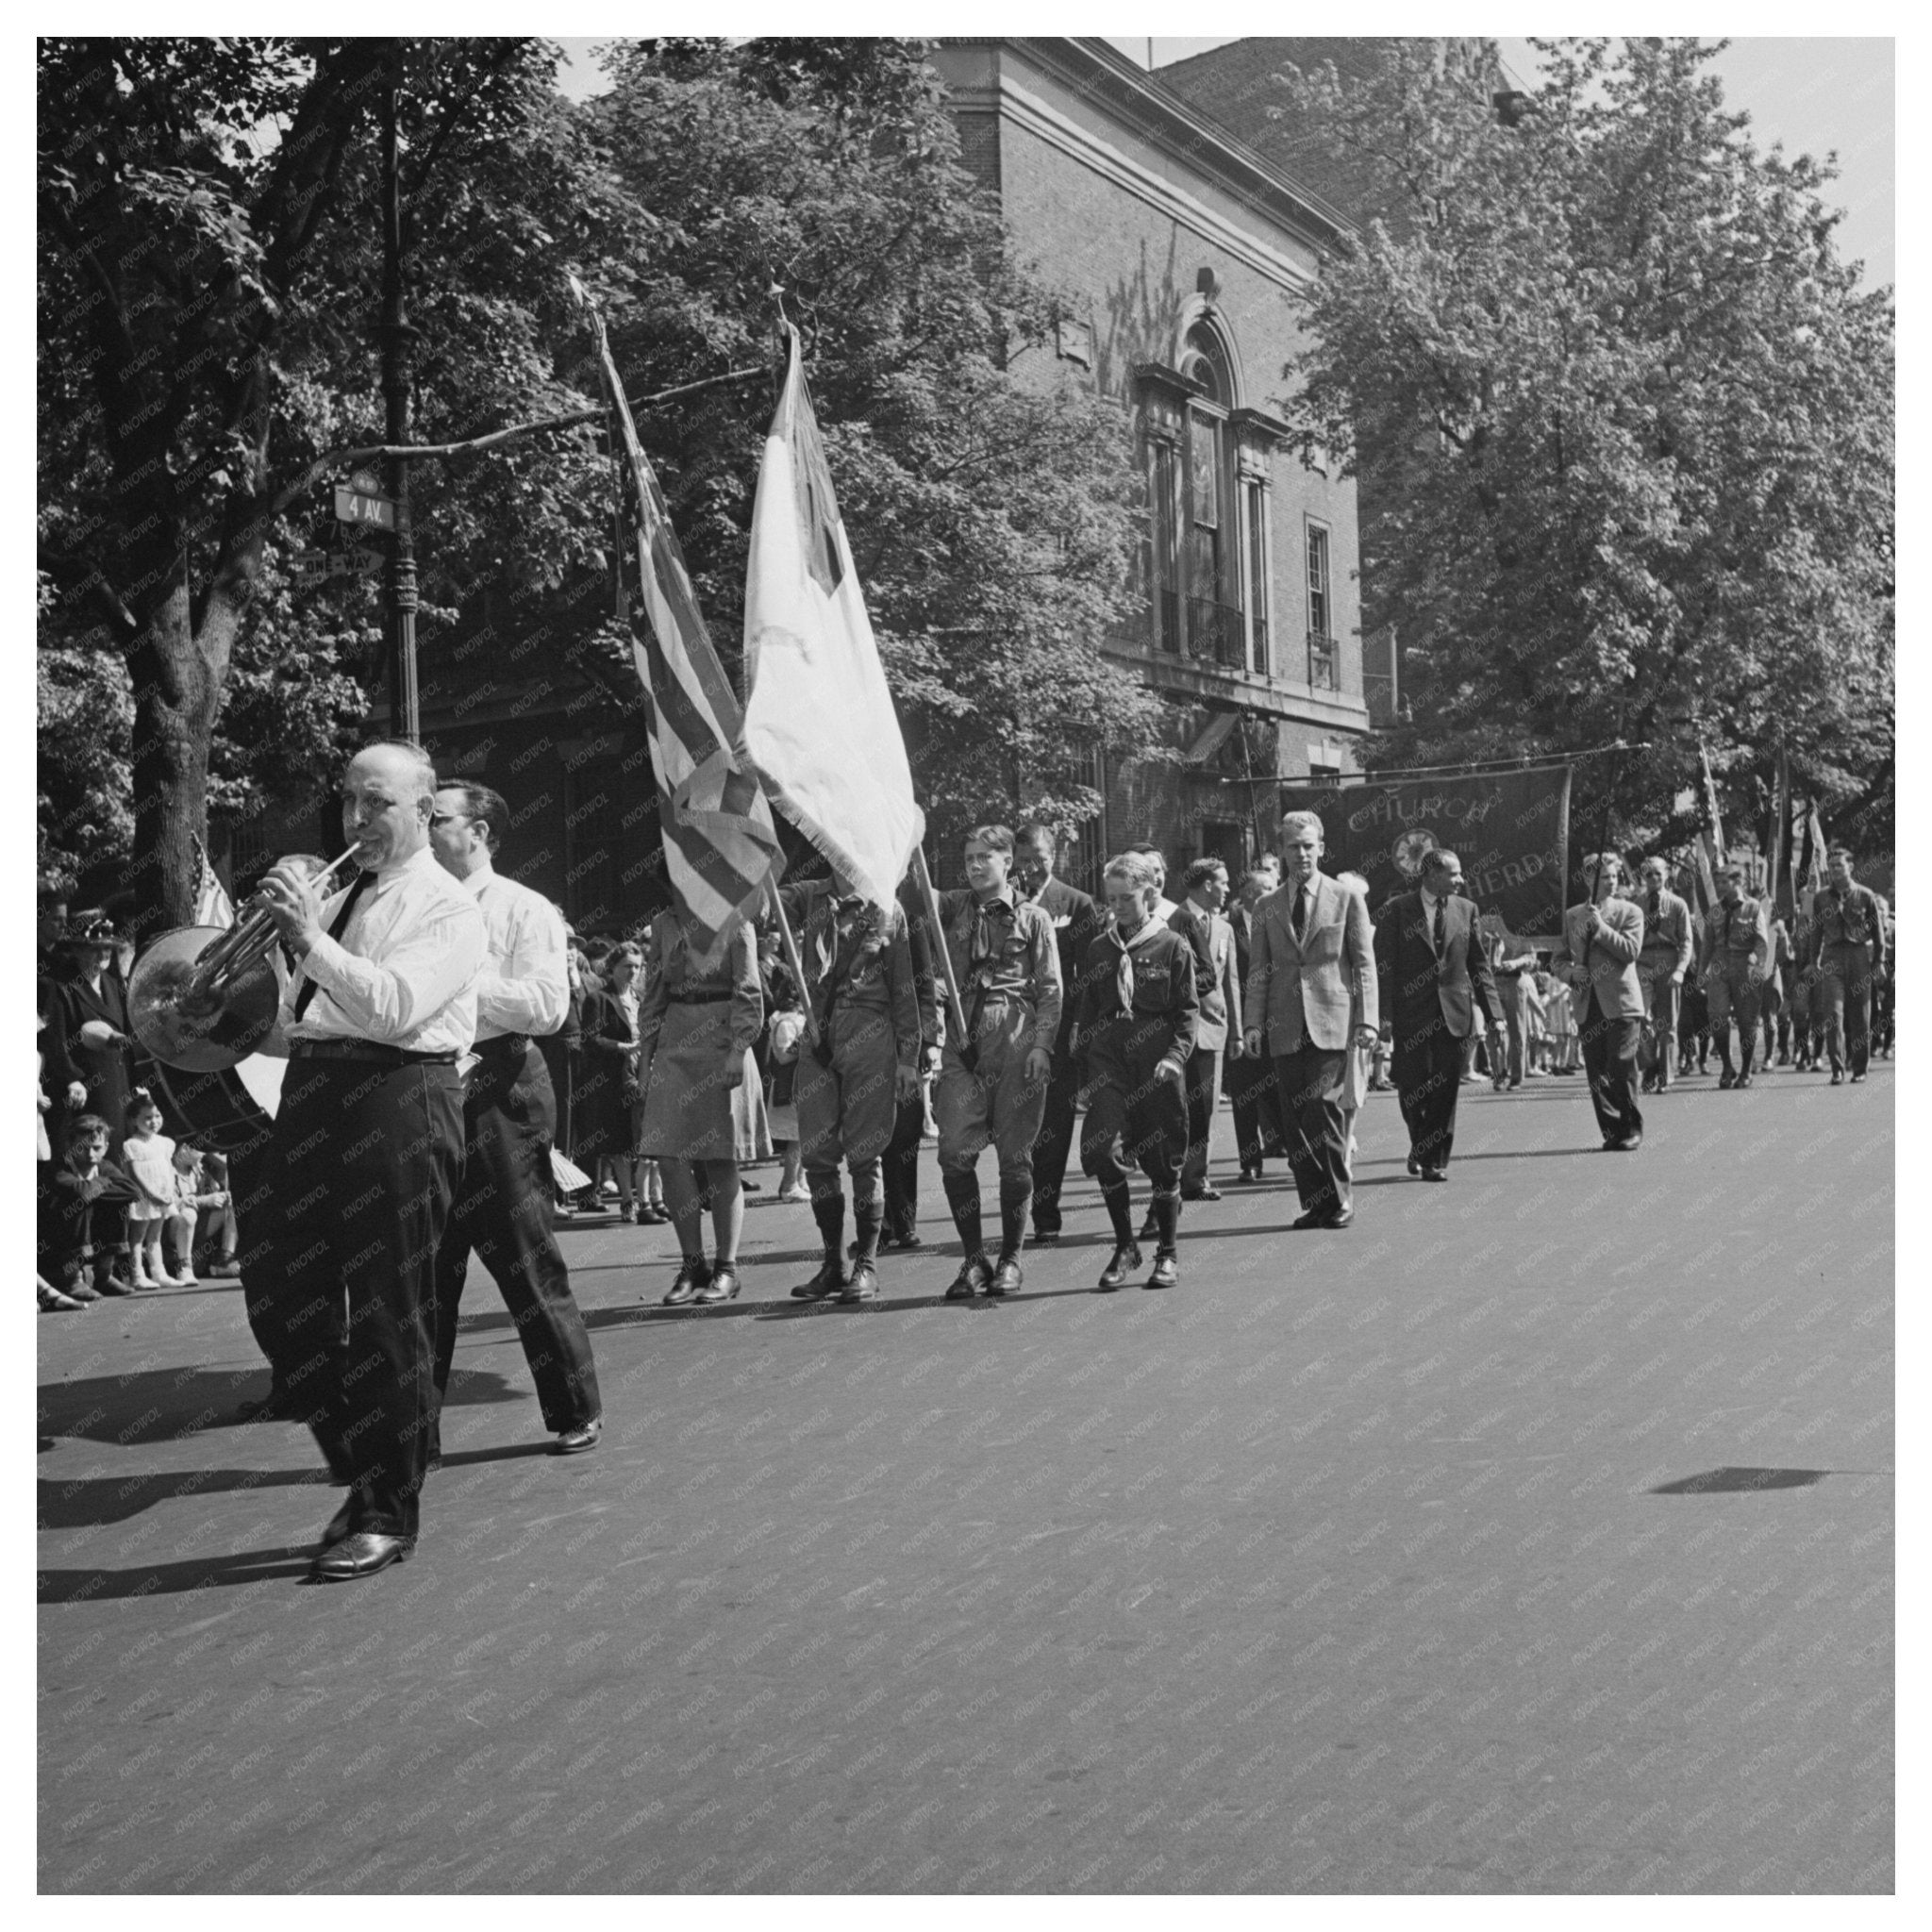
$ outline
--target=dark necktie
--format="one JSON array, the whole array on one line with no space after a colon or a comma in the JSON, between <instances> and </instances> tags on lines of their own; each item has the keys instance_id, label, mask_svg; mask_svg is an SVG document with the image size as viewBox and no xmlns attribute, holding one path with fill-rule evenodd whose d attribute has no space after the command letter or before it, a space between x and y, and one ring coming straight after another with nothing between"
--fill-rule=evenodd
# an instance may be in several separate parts
<instances>
[{"instance_id":1,"label":"dark necktie","mask_svg":"<svg viewBox=\"0 0 1932 1932\"><path fill-rule=\"evenodd\" d=\"M1433 945L1439 959L1442 957L1445 941L1445 931L1446 924L1444 900L1439 897L1435 900L1433 923Z\"/></svg>"},{"instance_id":2,"label":"dark necktie","mask_svg":"<svg viewBox=\"0 0 1932 1932\"><path fill-rule=\"evenodd\" d=\"M1298 948L1305 941L1307 900L1307 893L1306 886L1298 886L1294 905L1292 928Z\"/></svg>"},{"instance_id":3,"label":"dark necktie","mask_svg":"<svg viewBox=\"0 0 1932 1932\"><path fill-rule=\"evenodd\" d=\"M375 873L364 871L358 873L328 930L328 938L340 941L355 907L366 888L375 881ZM291 1024L301 1020L319 989L317 981L311 976L307 978L298 992L291 1011Z\"/></svg>"}]
</instances>

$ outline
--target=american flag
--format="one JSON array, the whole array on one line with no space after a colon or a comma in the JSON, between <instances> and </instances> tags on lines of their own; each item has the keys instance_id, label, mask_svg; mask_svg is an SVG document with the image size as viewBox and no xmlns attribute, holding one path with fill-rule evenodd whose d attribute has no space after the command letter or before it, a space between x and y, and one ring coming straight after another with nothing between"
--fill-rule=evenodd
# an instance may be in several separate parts
<instances>
[{"instance_id":1,"label":"american flag","mask_svg":"<svg viewBox=\"0 0 1932 1932\"><path fill-rule=\"evenodd\" d=\"M696 951L710 952L737 921L748 915L782 865L774 819L746 751L742 713L708 635L657 478L639 440L601 319L581 284L573 279L573 290L590 320L622 445L619 464L627 540L636 545L639 587L648 624L632 629L632 658L643 689L669 883Z\"/></svg>"}]
</instances>

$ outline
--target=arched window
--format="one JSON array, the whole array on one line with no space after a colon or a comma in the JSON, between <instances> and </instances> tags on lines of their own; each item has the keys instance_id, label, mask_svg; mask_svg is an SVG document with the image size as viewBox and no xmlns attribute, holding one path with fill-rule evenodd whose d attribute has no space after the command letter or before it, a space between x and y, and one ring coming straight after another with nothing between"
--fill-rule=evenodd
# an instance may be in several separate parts
<instances>
[{"instance_id":1,"label":"arched window","mask_svg":"<svg viewBox=\"0 0 1932 1932\"><path fill-rule=\"evenodd\" d=\"M1235 405L1236 393L1231 358L1226 344L1217 329L1205 321L1195 323L1187 332L1180 373L1206 391L1207 399L1225 408Z\"/></svg>"}]
</instances>

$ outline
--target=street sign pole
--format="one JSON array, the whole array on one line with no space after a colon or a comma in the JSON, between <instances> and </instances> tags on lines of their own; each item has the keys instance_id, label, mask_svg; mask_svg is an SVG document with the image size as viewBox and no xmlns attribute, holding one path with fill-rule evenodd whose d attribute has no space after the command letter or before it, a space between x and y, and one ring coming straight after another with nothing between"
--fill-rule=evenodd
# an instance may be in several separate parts
<instances>
[{"instance_id":1,"label":"street sign pole","mask_svg":"<svg viewBox=\"0 0 1932 1932\"><path fill-rule=\"evenodd\" d=\"M413 332L407 321L403 269L403 243L396 120L404 42L392 40L391 73L381 99L384 249L382 318L380 331L387 441L392 448L408 442L408 350ZM417 587L411 526L408 458L388 457L388 491L395 508L387 591L387 617L390 649L391 730L395 735L418 741L421 724L415 639Z\"/></svg>"}]
</instances>

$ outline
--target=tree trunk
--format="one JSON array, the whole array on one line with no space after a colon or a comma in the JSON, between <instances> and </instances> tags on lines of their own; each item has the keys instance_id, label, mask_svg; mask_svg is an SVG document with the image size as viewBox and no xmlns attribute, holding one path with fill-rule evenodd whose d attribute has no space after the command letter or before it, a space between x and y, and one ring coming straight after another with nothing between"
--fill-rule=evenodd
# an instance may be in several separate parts
<instances>
[{"instance_id":1,"label":"tree trunk","mask_svg":"<svg viewBox=\"0 0 1932 1932\"><path fill-rule=\"evenodd\" d=\"M236 614L224 599L212 599L199 639L192 629L190 595L184 579L153 609L129 656L136 699L132 737L135 828L130 874L136 900L136 933L142 943L162 931L191 923L200 870L195 842L207 837L208 755ZM215 629L222 648L211 652L206 648L209 629Z\"/></svg>"}]
</instances>

